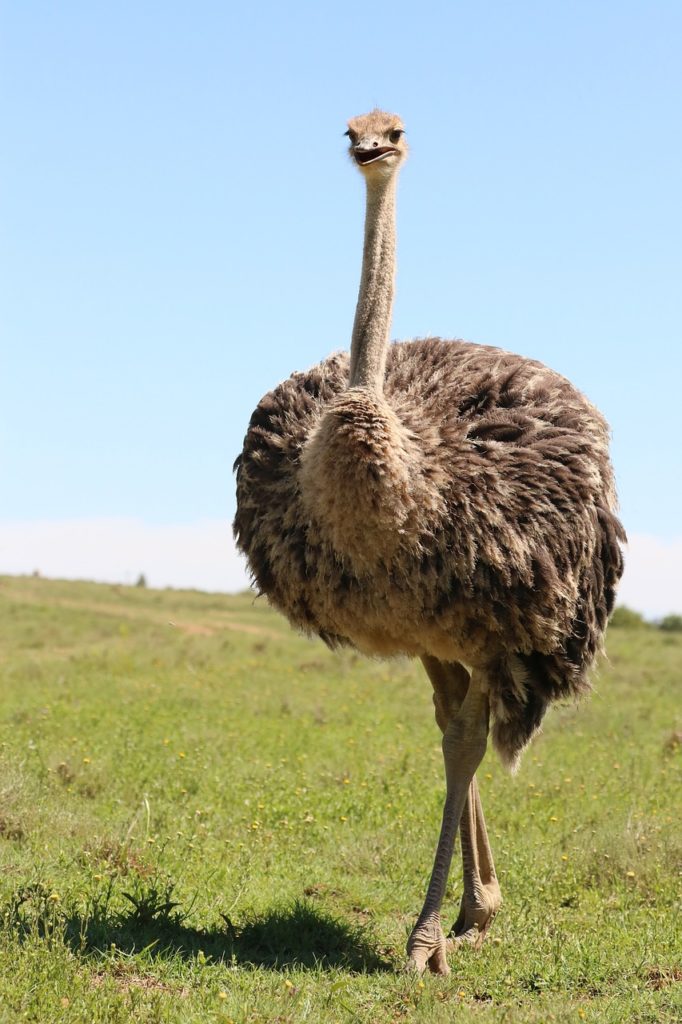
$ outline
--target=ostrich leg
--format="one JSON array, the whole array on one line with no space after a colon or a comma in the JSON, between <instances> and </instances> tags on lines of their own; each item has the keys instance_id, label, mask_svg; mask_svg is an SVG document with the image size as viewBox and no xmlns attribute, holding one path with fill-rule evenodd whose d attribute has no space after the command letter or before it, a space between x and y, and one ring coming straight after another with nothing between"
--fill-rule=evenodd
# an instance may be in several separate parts
<instances>
[{"instance_id":1,"label":"ostrich leg","mask_svg":"<svg viewBox=\"0 0 682 1024\"><path fill-rule=\"evenodd\" d=\"M446 794L441 829L432 872L423 908L408 941L407 949L409 966L422 974L427 966L434 974L449 974L446 956L446 940L442 930L440 913L450 867L458 825L463 813L474 774L484 755L487 743L489 708L487 694L483 692L478 673L474 673L459 709L451 713L444 730L442 743L446 778Z\"/></svg>"},{"instance_id":2,"label":"ostrich leg","mask_svg":"<svg viewBox=\"0 0 682 1024\"><path fill-rule=\"evenodd\" d=\"M502 902L485 823L477 782L475 776L471 782L464 811L460 823L463 867L463 884L464 890L458 917L450 932L450 937L454 943L468 942L479 948L483 942L488 929Z\"/></svg>"},{"instance_id":3,"label":"ostrich leg","mask_svg":"<svg viewBox=\"0 0 682 1024\"><path fill-rule=\"evenodd\" d=\"M501 896L488 837L477 782L473 777L460 823L464 890L458 917L449 934L448 948L465 941L479 947L482 943L492 920L501 903ZM433 697L438 725L444 733L449 716L459 709L469 686L469 672L460 664L443 662L431 657L423 657L423 663L434 689Z\"/></svg>"}]
</instances>

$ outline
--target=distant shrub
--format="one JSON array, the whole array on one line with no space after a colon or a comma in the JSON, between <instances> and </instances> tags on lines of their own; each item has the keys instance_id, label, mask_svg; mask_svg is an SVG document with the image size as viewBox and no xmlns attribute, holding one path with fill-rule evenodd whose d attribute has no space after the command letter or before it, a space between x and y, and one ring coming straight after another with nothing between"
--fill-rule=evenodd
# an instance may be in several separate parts
<instances>
[{"instance_id":1,"label":"distant shrub","mask_svg":"<svg viewBox=\"0 0 682 1024\"><path fill-rule=\"evenodd\" d=\"M678 614L670 614L661 619L657 626L662 630L669 632L682 632L682 615Z\"/></svg>"},{"instance_id":2,"label":"distant shrub","mask_svg":"<svg viewBox=\"0 0 682 1024\"><path fill-rule=\"evenodd\" d=\"M642 628L648 625L643 616L639 613L625 606L618 606L615 610L611 618L610 623L611 627L622 628Z\"/></svg>"},{"instance_id":3,"label":"distant shrub","mask_svg":"<svg viewBox=\"0 0 682 1024\"><path fill-rule=\"evenodd\" d=\"M138 578L136 582L135 586L141 588L147 588L147 582L145 574L141 573Z\"/></svg>"}]
</instances>

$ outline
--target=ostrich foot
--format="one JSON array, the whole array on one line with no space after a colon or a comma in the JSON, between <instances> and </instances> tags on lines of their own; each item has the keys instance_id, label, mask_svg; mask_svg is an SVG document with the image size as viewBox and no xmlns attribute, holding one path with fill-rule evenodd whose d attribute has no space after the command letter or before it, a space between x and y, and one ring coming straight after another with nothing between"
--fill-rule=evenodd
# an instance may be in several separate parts
<instances>
[{"instance_id":1,"label":"ostrich foot","mask_svg":"<svg viewBox=\"0 0 682 1024\"><path fill-rule=\"evenodd\" d=\"M448 950L463 943L471 944L475 948L480 948L484 941L488 930L502 902L499 885L495 879L489 883L478 887L475 895L463 894L458 917L453 926L448 937Z\"/></svg>"},{"instance_id":2,"label":"ostrich foot","mask_svg":"<svg viewBox=\"0 0 682 1024\"><path fill-rule=\"evenodd\" d=\"M446 959L447 941L438 918L431 918L417 924L410 935L407 945L407 952L408 956L407 969L422 975L428 966L431 972L437 975L446 975L451 972Z\"/></svg>"}]
</instances>

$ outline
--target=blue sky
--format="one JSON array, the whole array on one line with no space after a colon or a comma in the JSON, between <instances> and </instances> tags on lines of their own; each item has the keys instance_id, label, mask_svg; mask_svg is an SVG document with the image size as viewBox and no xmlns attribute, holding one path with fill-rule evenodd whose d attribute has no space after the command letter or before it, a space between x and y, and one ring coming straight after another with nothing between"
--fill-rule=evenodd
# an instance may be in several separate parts
<instances>
[{"instance_id":1,"label":"blue sky","mask_svg":"<svg viewBox=\"0 0 682 1024\"><path fill-rule=\"evenodd\" d=\"M678 2L360 4L228 4L26 3L2 6L0 80L4 143L0 249L2 357L0 571L51 570L45 530L125 521L150 534L229 522L234 507L232 465L253 405L279 379L348 344L358 282L362 223L362 182L345 157L344 120L377 105L402 114L413 152L402 175L399 200L399 270L394 337L436 334L495 344L541 359L573 379L606 413L612 425L623 518L633 538L647 538L667 565L680 565L668 600L682 605L682 460L678 425L682 259L681 6ZM630 602L654 609L655 572L646 578L651 546ZM61 540L59 574L85 572L77 550ZM220 570L209 580L199 565L176 581L221 586ZM131 572L144 569L144 544L130 556ZM158 570L157 582L176 582L171 564ZM116 571L97 567L96 551L90 573L106 578Z\"/></svg>"}]
</instances>

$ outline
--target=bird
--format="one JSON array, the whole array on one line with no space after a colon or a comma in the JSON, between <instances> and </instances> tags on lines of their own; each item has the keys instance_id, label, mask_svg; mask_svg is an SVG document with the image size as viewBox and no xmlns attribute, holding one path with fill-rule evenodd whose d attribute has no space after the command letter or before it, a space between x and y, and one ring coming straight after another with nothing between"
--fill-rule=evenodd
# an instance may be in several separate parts
<instances>
[{"instance_id":1,"label":"bird","mask_svg":"<svg viewBox=\"0 0 682 1024\"><path fill-rule=\"evenodd\" d=\"M420 658L432 685L436 722L441 731L445 773L445 794L440 835L423 906L407 942L407 970L449 974L447 955L462 942L480 947L502 902L476 777L490 737L504 764L513 771L551 704L587 693L622 573L625 532L619 519L613 469L609 455L610 430L603 416L570 381L534 359L462 340L433 337L390 343L396 267L396 199L398 176L408 154L405 126L399 116L376 109L347 121L348 151L365 182L366 201L362 271L349 352L336 352L307 371L294 373L262 398L253 413L236 463L237 507L233 528L236 544L246 557L255 587L298 630L321 638L331 649L347 645L370 657ZM463 864L463 891L458 917L447 937L442 926L442 905L458 830Z\"/></svg>"}]
</instances>

